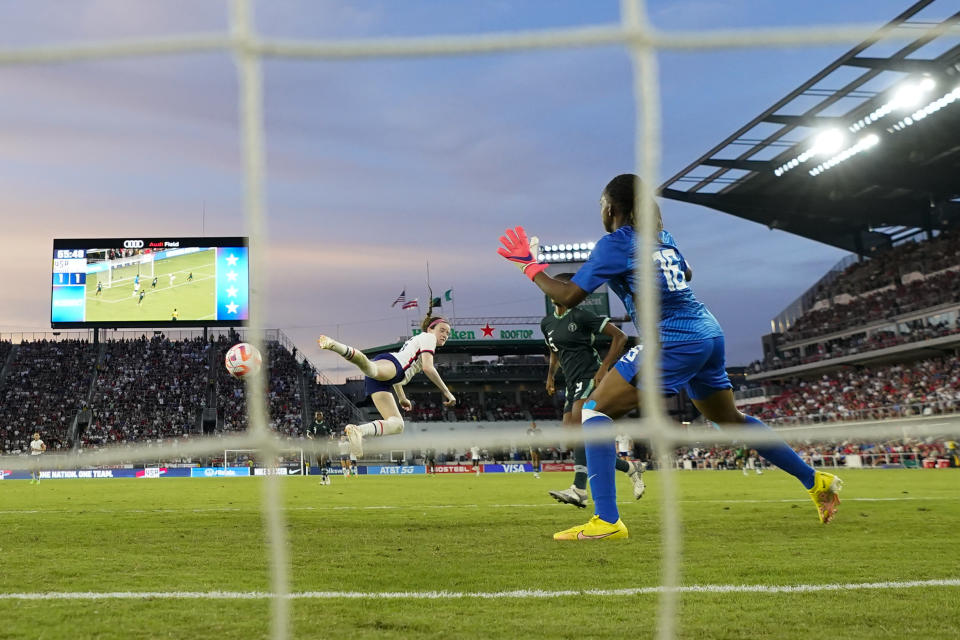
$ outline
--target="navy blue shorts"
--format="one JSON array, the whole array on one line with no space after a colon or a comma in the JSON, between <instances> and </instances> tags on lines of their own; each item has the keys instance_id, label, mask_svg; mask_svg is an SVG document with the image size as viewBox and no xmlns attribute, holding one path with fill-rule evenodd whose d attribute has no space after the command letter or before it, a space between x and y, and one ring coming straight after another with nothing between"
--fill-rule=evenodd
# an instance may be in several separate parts
<instances>
[{"instance_id":1,"label":"navy blue shorts","mask_svg":"<svg viewBox=\"0 0 960 640\"><path fill-rule=\"evenodd\" d=\"M369 396L375 392L382 391L392 392L393 385L403 381L404 377L404 372L398 360L391 354L385 352L374 357L372 361L383 360L385 359L390 361L396 366L397 374L395 377L387 381L381 381L369 377L365 377L364 382L364 390L366 395Z\"/></svg>"},{"instance_id":2,"label":"navy blue shorts","mask_svg":"<svg viewBox=\"0 0 960 640\"><path fill-rule=\"evenodd\" d=\"M733 388L725 369L725 345L723 336L697 341L677 343L670 342L661 344L661 362L662 390L665 395L675 395L685 388L690 398L697 400L702 399L719 390ZM643 346L636 346L626 353L614 367L623 378L635 386L639 386L639 373Z\"/></svg>"}]
</instances>

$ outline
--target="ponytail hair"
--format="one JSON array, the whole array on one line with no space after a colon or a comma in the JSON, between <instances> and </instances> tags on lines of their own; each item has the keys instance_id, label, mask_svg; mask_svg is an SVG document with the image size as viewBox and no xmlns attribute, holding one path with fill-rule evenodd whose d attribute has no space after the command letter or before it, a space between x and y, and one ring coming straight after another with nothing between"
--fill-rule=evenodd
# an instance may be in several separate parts
<instances>
[{"instance_id":1,"label":"ponytail hair","mask_svg":"<svg viewBox=\"0 0 960 640\"><path fill-rule=\"evenodd\" d=\"M635 207L636 192L639 188L641 198L650 200L654 211L655 225L658 231L663 231L662 215L659 206L653 198L653 194L643 185L639 177L633 174L622 174L617 176L608 183L603 192L608 198L613 206L615 212L627 217L635 228L638 222Z\"/></svg>"},{"instance_id":2,"label":"ponytail hair","mask_svg":"<svg viewBox=\"0 0 960 640\"><path fill-rule=\"evenodd\" d=\"M430 329L441 323L447 322L443 317L439 316L434 317L429 313L422 321L420 326L421 330L425 332Z\"/></svg>"}]
</instances>

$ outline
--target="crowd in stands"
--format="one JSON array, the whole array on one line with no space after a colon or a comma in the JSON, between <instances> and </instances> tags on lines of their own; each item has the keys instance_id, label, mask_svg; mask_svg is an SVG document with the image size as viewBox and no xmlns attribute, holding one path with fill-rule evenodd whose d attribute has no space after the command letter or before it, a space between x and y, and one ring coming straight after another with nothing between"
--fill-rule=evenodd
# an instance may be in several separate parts
<instances>
[{"instance_id":1,"label":"crowd in stands","mask_svg":"<svg viewBox=\"0 0 960 640\"><path fill-rule=\"evenodd\" d=\"M104 357L98 366L97 378L91 400L92 420L81 439L85 447L183 436L196 430L205 401L204 397L209 373L208 344L201 338L173 342L160 334L148 339L144 337L134 340L112 340L105 343Z\"/></svg>"},{"instance_id":2,"label":"crowd in stands","mask_svg":"<svg viewBox=\"0 0 960 640\"><path fill-rule=\"evenodd\" d=\"M452 407L444 407L440 396L436 393L407 392L407 396L413 403L413 409L406 414L413 420L426 422L439 421L520 421L540 419L560 419L559 395L556 399L547 395L543 388L516 392L485 391L481 402L479 392L453 392L458 402Z\"/></svg>"},{"instance_id":3,"label":"crowd in stands","mask_svg":"<svg viewBox=\"0 0 960 640\"><path fill-rule=\"evenodd\" d=\"M772 400L761 405L752 405L748 412L769 423L816 422L828 422L850 420L868 420L923 415L936 415L956 412L960 407L960 360L954 357L940 357L904 364L866 367L829 373L812 380L798 380L783 385L781 394Z\"/></svg>"},{"instance_id":4,"label":"crowd in stands","mask_svg":"<svg viewBox=\"0 0 960 640\"><path fill-rule=\"evenodd\" d=\"M0 369L1 371L6 362L8 356L11 350L13 345L10 341L0 340Z\"/></svg>"},{"instance_id":5,"label":"crowd in stands","mask_svg":"<svg viewBox=\"0 0 960 640\"><path fill-rule=\"evenodd\" d=\"M955 322L944 320L937 322L919 319L902 323L900 333L887 330L874 332L869 338L865 332L825 341L816 345L811 353L801 356L792 351L770 358L765 364L755 363L755 371L776 369L817 362L834 358L872 351L904 344L912 343L960 333L960 316Z\"/></svg>"},{"instance_id":6,"label":"crowd in stands","mask_svg":"<svg viewBox=\"0 0 960 640\"><path fill-rule=\"evenodd\" d=\"M343 396L331 390L329 386L318 381L316 376L316 372L311 369L305 372L308 376L307 387L311 406L315 413L315 422L318 418L323 430L328 434L341 431L346 424L357 421L354 415L354 407L348 403ZM315 412L321 412L318 417Z\"/></svg>"},{"instance_id":7,"label":"crowd in stands","mask_svg":"<svg viewBox=\"0 0 960 640\"><path fill-rule=\"evenodd\" d=\"M916 272L930 274L954 266L960 265L960 234L953 231L942 233L933 239L922 242L908 242L874 252L868 259L853 264L835 279L818 290L815 295L816 300L829 300L841 294L856 296L891 286L899 286L904 275Z\"/></svg>"},{"instance_id":8,"label":"crowd in stands","mask_svg":"<svg viewBox=\"0 0 960 640\"><path fill-rule=\"evenodd\" d=\"M238 431L247 427L244 383L230 377L222 365L225 351L239 339L236 335L207 344L201 337L174 341L158 333L152 337L106 341L96 346L84 340L22 342L16 345L0 340L0 370L12 349L15 353L4 379L0 380L0 453L25 453L32 434L39 430L50 452L70 448L69 429L79 414L90 420L77 443L84 449L116 444L173 442L199 430L203 407L217 403L221 431ZM273 340L267 346L265 367L268 377L268 410L271 428L284 435L298 437L303 435L302 381L306 386L316 407L328 413L328 421L340 428L352 418L354 408L340 395L317 383L311 367L299 364L292 352ZM215 365L215 374L211 379L210 365Z\"/></svg>"},{"instance_id":9,"label":"crowd in stands","mask_svg":"<svg viewBox=\"0 0 960 640\"><path fill-rule=\"evenodd\" d=\"M51 452L67 447L67 432L89 391L97 355L96 348L85 340L71 340L57 341L39 340L17 344L11 367L4 380L0 397L0 451L7 452L25 451L33 433L39 430L43 431L43 439Z\"/></svg>"},{"instance_id":10,"label":"crowd in stands","mask_svg":"<svg viewBox=\"0 0 960 640\"><path fill-rule=\"evenodd\" d=\"M929 277L854 298L846 304L836 303L828 307L808 311L797 320L784 335L785 342L811 338L865 325L877 321L894 318L900 315L949 303L960 302L960 271L948 270Z\"/></svg>"},{"instance_id":11,"label":"crowd in stands","mask_svg":"<svg viewBox=\"0 0 960 640\"><path fill-rule=\"evenodd\" d=\"M920 466L924 460L947 459L954 467L960 462L956 459L957 449L948 442L943 440L924 442L916 440L892 440L885 442L859 441L838 443L818 442L794 445L795 449L806 462L814 467L846 466L848 456L855 455L860 456L860 466L875 467L902 464L910 466ZM753 449L715 446L711 447L681 447L676 452L677 467L682 467L687 460L696 468L720 470L764 467L768 465Z\"/></svg>"},{"instance_id":12,"label":"crowd in stands","mask_svg":"<svg viewBox=\"0 0 960 640\"><path fill-rule=\"evenodd\" d=\"M301 394L301 369L292 353L278 343L272 341L267 343L263 369L268 376L267 391L269 427L282 435L293 436L301 435L303 428ZM247 429L246 383L230 376L224 367L218 367L218 396L221 428L225 431L242 431ZM216 344L218 362L222 362L227 350L235 343L223 337Z\"/></svg>"}]
</instances>

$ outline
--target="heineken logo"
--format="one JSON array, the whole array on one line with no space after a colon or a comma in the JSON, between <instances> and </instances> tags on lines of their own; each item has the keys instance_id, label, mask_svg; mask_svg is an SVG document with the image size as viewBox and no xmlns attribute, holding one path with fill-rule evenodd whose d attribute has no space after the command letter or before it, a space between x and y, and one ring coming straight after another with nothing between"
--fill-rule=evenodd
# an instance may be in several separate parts
<instances>
[{"instance_id":1,"label":"heineken logo","mask_svg":"<svg viewBox=\"0 0 960 640\"><path fill-rule=\"evenodd\" d=\"M449 339L454 341L459 340L475 340L485 338L490 338L496 340L522 340L539 339L533 329L498 329L488 323L484 327L480 327L480 335L473 330L452 330ZM420 328L412 328L412 334L417 335L423 332Z\"/></svg>"}]
</instances>

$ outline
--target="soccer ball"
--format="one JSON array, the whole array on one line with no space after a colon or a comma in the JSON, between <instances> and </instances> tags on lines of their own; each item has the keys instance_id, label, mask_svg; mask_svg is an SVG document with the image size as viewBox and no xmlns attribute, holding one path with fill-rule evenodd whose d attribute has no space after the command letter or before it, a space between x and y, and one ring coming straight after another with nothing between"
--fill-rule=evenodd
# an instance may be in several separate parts
<instances>
[{"instance_id":1,"label":"soccer ball","mask_svg":"<svg viewBox=\"0 0 960 640\"><path fill-rule=\"evenodd\" d=\"M249 376L257 375L260 371L262 364L262 358L260 352L253 346L247 343L239 343L230 348L227 352L225 358L225 365L228 372L234 377L240 379Z\"/></svg>"}]
</instances>

